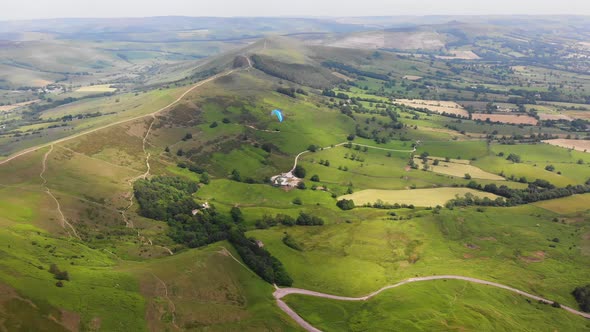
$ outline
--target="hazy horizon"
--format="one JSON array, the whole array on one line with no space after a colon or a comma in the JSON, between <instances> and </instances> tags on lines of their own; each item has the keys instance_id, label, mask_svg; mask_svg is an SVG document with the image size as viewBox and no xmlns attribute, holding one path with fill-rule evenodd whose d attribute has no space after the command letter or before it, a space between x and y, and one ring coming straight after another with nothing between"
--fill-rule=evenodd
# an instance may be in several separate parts
<instances>
[{"instance_id":1,"label":"hazy horizon","mask_svg":"<svg viewBox=\"0 0 590 332\"><path fill-rule=\"evenodd\" d=\"M509 0L499 0L492 2L477 3L480 1L454 0L441 1L433 0L404 0L400 1L366 0L361 4L344 3L331 0L326 1L302 0L295 3L288 3L265 0L251 0L246 7L243 2L238 0L228 0L215 3L198 4L203 1L175 0L153 3L136 0L120 1L115 0L91 1L54 0L40 4L35 0L23 0L8 3L0 14L1 21L21 20L75 18L129 18L171 16L210 17L359 17L400 16L447 16L546 15L590 15L590 2L583 0L564 0L559 2L544 0L537 1L525 0L517 2Z\"/></svg>"}]
</instances>

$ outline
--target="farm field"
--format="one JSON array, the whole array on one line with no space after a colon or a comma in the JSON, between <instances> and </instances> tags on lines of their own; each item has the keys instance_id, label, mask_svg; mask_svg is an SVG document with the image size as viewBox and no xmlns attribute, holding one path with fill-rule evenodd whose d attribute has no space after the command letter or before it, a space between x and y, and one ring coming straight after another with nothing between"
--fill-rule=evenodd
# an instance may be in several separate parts
<instances>
[{"instance_id":1,"label":"farm field","mask_svg":"<svg viewBox=\"0 0 590 332\"><path fill-rule=\"evenodd\" d=\"M564 198L541 202L535 203L536 206L552 211L559 214L566 214L564 215L590 210L590 206L588 203L590 198L590 194L583 194Z\"/></svg>"},{"instance_id":2,"label":"farm field","mask_svg":"<svg viewBox=\"0 0 590 332\"><path fill-rule=\"evenodd\" d=\"M445 113L447 114L451 114L466 118L469 117L469 113L461 106L454 102L443 101L429 100L422 100L418 99L414 100L402 99L397 99L393 102L416 108L425 108L431 111L441 114Z\"/></svg>"},{"instance_id":3,"label":"farm field","mask_svg":"<svg viewBox=\"0 0 590 332\"><path fill-rule=\"evenodd\" d=\"M385 190L369 189L358 191L352 194L341 196L340 199L351 199L357 204L361 204L374 203L378 201L382 201L388 204L404 204L408 205L432 207L439 205L443 205L449 200L458 196L462 197L467 194L471 194L478 197L494 199L498 196L489 193L481 192L472 189L464 188L436 188L432 189L393 190Z\"/></svg>"},{"instance_id":4,"label":"farm field","mask_svg":"<svg viewBox=\"0 0 590 332\"><path fill-rule=\"evenodd\" d=\"M532 125L536 125L538 121L534 118L526 115L500 114L488 114L474 113L472 115L472 119L475 120L487 121L489 119L490 122L496 122L514 124Z\"/></svg>"},{"instance_id":5,"label":"farm field","mask_svg":"<svg viewBox=\"0 0 590 332\"><path fill-rule=\"evenodd\" d=\"M113 92L117 90L116 88L112 88L110 84L105 84L101 85L97 85L85 86L77 89L76 92L82 92L86 93L90 92L94 92L98 93L103 92Z\"/></svg>"},{"instance_id":6,"label":"farm field","mask_svg":"<svg viewBox=\"0 0 590 332\"><path fill-rule=\"evenodd\" d=\"M590 150L590 141L584 140L561 139L551 139L553 140L549 140L543 141L546 143L564 148L570 149L574 149L578 151L587 152Z\"/></svg>"},{"instance_id":7,"label":"farm field","mask_svg":"<svg viewBox=\"0 0 590 332\"><path fill-rule=\"evenodd\" d=\"M428 164L429 170L436 173L444 174L453 176L458 177L464 177L467 173L472 178L477 179L492 180L496 180L501 181L505 179L502 176L484 171L479 168L469 164L471 162L468 160L451 160L447 163L444 158L440 158L437 165L432 164ZM415 157L415 161L423 168L424 163L422 159L418 157Z\"/></svg>"}]
</instances>

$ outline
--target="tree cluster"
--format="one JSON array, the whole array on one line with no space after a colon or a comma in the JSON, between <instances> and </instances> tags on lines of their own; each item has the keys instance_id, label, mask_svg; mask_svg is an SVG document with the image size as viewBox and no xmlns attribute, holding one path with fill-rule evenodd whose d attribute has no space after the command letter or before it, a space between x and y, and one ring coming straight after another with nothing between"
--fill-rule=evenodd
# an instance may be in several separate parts
<instances>
[{"instance_id":1,"label":"tree cluster","mask_svg":"<svg viewBox=\"0 0 590 332\"><path fill-rule=\"evenodd\" d=\"M243 232L236 229L230 232L229 239L246 265L249 267L264 280L272 284L275 284L281 286L291 286L293 281L280 261L271 255L268 251L261 247L252 239L246 238Z\"/></svg>"},{"instance_id":2,"label":"tree cluster","mask_svg":"<svg viewBox=\"0 0 590 332\"><path fill-rule=\"evenodd\" d=\"M194 182L177 177L158 176L148 180L139 180L135 182L134 187L135 196L140 206L139 213L145 217L167 222L170 228L169 236L176 242L192 247L198 247L222 240L229 240L236 249L245 263L264 280L279 285L290 286L292 281L281 263L252 239L247 239L244 233L243 216L238 207L233 207L228 215L217 212L214 206L199 210L195 215L191 212L200 206L192 199L192 194L196 192L198 188Z\"/></svg>"}]
</instances>

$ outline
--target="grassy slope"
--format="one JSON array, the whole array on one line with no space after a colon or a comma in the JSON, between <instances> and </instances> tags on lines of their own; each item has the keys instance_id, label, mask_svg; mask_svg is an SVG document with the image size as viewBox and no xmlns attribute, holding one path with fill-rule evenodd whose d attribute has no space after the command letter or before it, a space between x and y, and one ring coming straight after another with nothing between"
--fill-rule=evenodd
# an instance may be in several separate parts
<instances>
[{"instance_id":1,"label":"grassy slope","mask_svg":"<svg viewBox=\"0 0 590 332\"><path fill-rule=\"evenodd\" d=\"M513 208L487 208L482 214L473 209L445 210L440 214L432 215L430 211L412 213L416 216L412 220L396 221L385 220L385 211L381 216L373 215L360 222L343 223L321 227L281 228L249 232L255 237L262 240L267 248L282 261L295 280L294 286L342 295L362 295L409 277L439 274L460 274L500 282L576 306L570 293L573 288L586 282L589 256L581 254L580 247L588 227L587 223L579 222L571 225L551 222L554 214L529 206ZM293 250L282 243L283 232L289 232L305 249L301 252ZM552 238L560 238L560 243L551 242Z\"/></svg>"},{"instance_id":2,"label":"grassy slope","mask_svg":"<svg viewBox=\"0 0 590 332\"><path fill-rule=\"evenodd\" d=\"M524 331L585 330L590 328L588 320L544 304L533 302L518 295L486 286L451 280L442 280L408 285L386 291L374 298L364 302L350 302L330 300L299 295L289 295L285 301L305 319L323 331L343 331L390 330L394 325L396 329L407 331L463 330L478 331Z\"/></svg>"}]
</instances>

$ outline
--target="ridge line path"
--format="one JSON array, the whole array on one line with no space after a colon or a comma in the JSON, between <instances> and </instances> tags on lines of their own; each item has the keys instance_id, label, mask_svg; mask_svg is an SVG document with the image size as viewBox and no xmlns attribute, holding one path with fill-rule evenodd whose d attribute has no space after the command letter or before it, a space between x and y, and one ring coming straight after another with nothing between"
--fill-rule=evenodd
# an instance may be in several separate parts
<instances>
[{"instance_id":1,"label":"ridge line path","mask_svg":"<svg viewBox=\"0 0 590 332\"><path fill-rule=\"evenodd\" d=\"M188 94L197 88L220 77L229 75L240 69L236 68L210 77L195 84L188 89L175 100L169 104L151 113L145 114L122 120L99 127L66 137L54 141L29 148L12 155L5 159L0 161L0 166L21 156L38 150L42 148L67 141L76 138L104 129L114 126L144 118L150 116L154 116L178 103Z\"/></svg>"},{"instance_id":2,"label":"ridge line path","mask_svg":"<svg viewBox=\"0 0 590 332\"><path fill-rule=\"evenodd\" d=\"M411 150L401 150L378 147L362 144L357 143L353 143L348 141L336 144L332 146L321 148L319 149L321 150L325 150L341 146L350 143L354 146L354 145L381 150L393 152L401 152L412 153L416 151L416 147L415 147ZM300 156L306 153L311 152L310 150L306 150L296 155L293 167L289 172L289 173L293 174L294 171L297 166L298 160Z\"/></svg>"},{"instance_id":3,"label":"ridge line path","mask_svg":"<svg viewBox=\"0 0 590 332\"><path fill-rule=\"evenodd\" d=\"M322 332L306 321L285 303L282 298L290 294L298 294L343 301L365 301L373 297L386 290L398 287L407 284L417 282L446 279L462 280L478 284L486 285L503 289L548 304L554 303L553 301L519 290L515 288L498 283L475 278L455 275L440 275L436 276L431 276L410 278L395 284L386 286L374 292L362 297L347 297L328 294L304 289L294 288L280 288L275 286L276 289L273 295L276 300L278 305L282 310L299 324L304 329L311 332ZM590 319L590 313L582 312L561 304L561 308L569 312L585 318Z\"/></svg>"},{"instance_id":4,"label":"ridge line path","mask_svg":"<svg viewBox=\"0 0 590 332\"><path fill-rule=\"evenodd\" d=\"M67 230L66 225L71 229L74 235L77 239L81 240L80 236L77 233L75 229L72 224L68 222L66 218L61 209L61 206L59 202L47 185L47 179L43 176L47 168L47 161L48 157L55 147L51 143L49 151L46 152L42 160L42 169L39 176L43 181L42 185L45 189L45 192L53 199L56 204L56 207L61 219L61 225L71 238L71 233Z\"/></svg>"}]
</instances>

